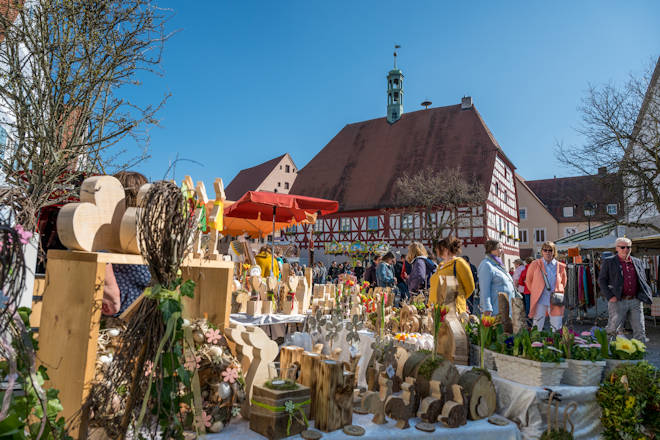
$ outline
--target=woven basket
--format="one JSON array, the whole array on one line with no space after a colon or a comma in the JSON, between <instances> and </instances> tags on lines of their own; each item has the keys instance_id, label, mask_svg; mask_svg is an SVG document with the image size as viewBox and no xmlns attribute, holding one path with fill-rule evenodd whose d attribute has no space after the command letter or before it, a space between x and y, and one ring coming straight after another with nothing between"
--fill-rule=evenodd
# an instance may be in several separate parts
<instances>
[{"instance_id":1,"label":"woven basket","mask_svg":"<svg viewBox=\"0 0 660 440\"><path fill-rule=\"evenodd\" d=\"M597 386L601 381L602 373L606 363L605 361L600 361L578 360L568 359L567 361L568 367L565 372L563 378L562 383L575 386Z\"/></svg>"},{"instance_id":2,"label":"woven basket","mask_svg":"<svg viewBox=\"0 0 660 440\"><path fill-rule=\"evenodd\" d=\"M610 359L606 359L606 364L604 372L604 377L606 377L617 367L623 364L636 364L644 360L628 360Z\"/></svg>"},{"instance_id":3,"label":"woven basket","mask_svg":"<svg viewBox=\"0 0 660 440\"><path fill-rule=\"evenodd\" d=\"M547 362L540 362L493 352L497 367L498 375L506 379L526 385L539 387L544 386L555 386L560 384L565 370L568 366L566 362L557 363Z\"/></svg>"},{"instance_id":4,"label":"woven basket","mask_svg":"<svg viewBox=\"0 0 660 440\"><path fill-rule=\"evenodd\" d=\"M470 365L476 366L480 366L480 345L470 344ZM488 349L484 349L484 357L485 355L484 367L489 370L497 370L495 360L493 356L493 352Z\"/></svg>"}]
</instances>

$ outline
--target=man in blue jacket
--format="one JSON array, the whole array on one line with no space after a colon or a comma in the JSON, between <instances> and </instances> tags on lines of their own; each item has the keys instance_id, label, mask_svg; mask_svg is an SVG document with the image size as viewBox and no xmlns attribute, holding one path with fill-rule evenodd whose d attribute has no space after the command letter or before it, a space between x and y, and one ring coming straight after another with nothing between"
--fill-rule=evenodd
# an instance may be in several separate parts
<instances>
[{"instance_id":1,"label":"man in blue jacket","mask_svg":"<svg viewBox=\"0 0 660 440\"><path fill-rule=\"evenodd\" d=\"M631 240L622 236L615 241L616 255L603 260L598 282L603 295L608 301L608 318L607 333L614 337L617 331L625 322L629 315L634 338L647 343L642 303L652 304L651 290L647 282L642 260L631 256Z\"/></svg>"}]
</instances>

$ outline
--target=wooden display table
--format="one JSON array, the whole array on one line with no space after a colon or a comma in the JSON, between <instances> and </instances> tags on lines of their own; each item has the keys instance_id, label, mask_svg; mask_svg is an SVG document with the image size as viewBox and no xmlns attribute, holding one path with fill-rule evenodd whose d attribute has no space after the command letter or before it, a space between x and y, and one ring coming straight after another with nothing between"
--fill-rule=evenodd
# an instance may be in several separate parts
<instances>
[{"instance_id":1,"label":"wooden display table","mask_svg":"<svg viewBox=\"0 0 660 440\"><path fill-rule=\"evenodd\" d=\"M40 323L38 360L48 368L49 381L47 385L60 390L59 397L63 407L62 415L68 420L78 412L86 398L95 375L95 368L106 264L146 264L144 259L139 255L58 250L49 250L46 279ZM196 284L194 299L184 298L184 316L198 318L206 315L208 320L222 329L228 325L231 308L231 285L233 277L233 263L217 260L194 259L190 258L185 260L181 267L184 279L192 279ZM72 435L76 437L78 428L74 428Z\"/></svg>"}]
</instances>

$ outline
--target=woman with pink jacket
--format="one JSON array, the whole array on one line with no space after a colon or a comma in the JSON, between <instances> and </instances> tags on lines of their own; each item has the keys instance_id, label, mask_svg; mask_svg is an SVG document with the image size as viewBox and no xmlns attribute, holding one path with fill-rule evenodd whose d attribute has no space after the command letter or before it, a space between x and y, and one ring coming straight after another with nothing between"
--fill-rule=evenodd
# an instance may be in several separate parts
<instances>
[{"instance_id":1,"label":"woman with pink jacket","mask_svg":"<svg viewBox=\"0 0 660 440\"><path fill-rule=\"evenodd\" d=\"M553 330L557 331L561 329L564 311L563 300L565 287L567 282L566 265L556 260L557 253L555 243L546 241L541 247L542 257L529 264L526 275L525 283L530 292L530 308L529 317L533 319L533 325L542 331L546 316L550 314L550 324Z\"/></svg>"}]
</instances>

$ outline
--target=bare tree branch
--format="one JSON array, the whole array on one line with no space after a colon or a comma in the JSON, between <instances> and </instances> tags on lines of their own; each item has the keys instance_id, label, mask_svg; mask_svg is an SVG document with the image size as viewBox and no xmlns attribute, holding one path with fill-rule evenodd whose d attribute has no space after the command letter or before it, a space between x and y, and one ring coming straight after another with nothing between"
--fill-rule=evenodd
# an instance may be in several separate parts
<instances>
[{"instance_id":1,"label":"bare tree branch","mask_svg":"<svg viewBox=\"0 0 660 440\"><path fill-rule=\"evenodd\" d=\"M0 122L6 129L11 140L8 151L0 156L0 171L12 191L6 192L11 198L0 199L0 203L13 207L20 222L34 229L37 212L44 206L64 201L84 173L111 172L132 166L145 158L149 139L147 128L158 123L156 115L169 97L164 95L156 104L135 102L130 98L144 73L160 75L159 67L164 43L171 35L164 30L170 11L156 7L151 0L36 0L29 2L9 0L6 10L0 16L0 31L4 39L0 45ZM137 143L140 148L135 152L129 152L123 145L128 141Z\"/></svg>"}]
</instances>

